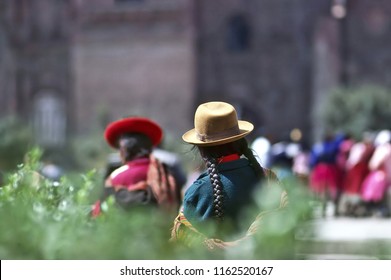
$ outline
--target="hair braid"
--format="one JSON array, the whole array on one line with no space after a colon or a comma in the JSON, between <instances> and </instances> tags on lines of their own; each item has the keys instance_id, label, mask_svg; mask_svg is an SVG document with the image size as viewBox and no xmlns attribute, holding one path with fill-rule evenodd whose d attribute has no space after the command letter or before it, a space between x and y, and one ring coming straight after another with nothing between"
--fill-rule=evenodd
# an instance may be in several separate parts
<instances>
[{"instance_id":1,"label":"hair braid","mask_svg":"<svg viewBox=\"0 0 391 280\"><path fill-rule=\"evenodd\" d=\"M213 202L214 214L217 219L220 220L222 219L224 214L223 207L223 198L224 198L222 190L222 185L219 174L218 174L216 166L216 162L215 159L211 158L206 158L205 161L208 169L208 173L213 187Z\"/></svg>"},{"instance_id":2,"label":"hair braid","mask_svg":"<svg viewBox=\"0 0 391 280\"><path fill-rule=\"evenodd\" d=\"M253 152L248 146L247 141L243 138L237 141L217 146L198 147L202 157L208 169L208 174L209 174L211 183L213 187L213 201L214 215L218 220L222 219L224 214L223 207L224 196L223 195L223 187L219 173L217 171L217 159L230 154L235 153L241 155L243 154L249 161L255 172L260 179L264 178L264 169L260 165L254 156Z\"/></svg>"},{"instance_id":3,"label":"hair braid","mask_svg":"<svg viewBox=\"0 0 391 280\"><path fill-rule=\"evenodd\" d=\"M250 162L251 165L254 169L259 178L263 178L265 174L264 175L264 170L255 157L252 150L247 146L246 147L243 151L243 153Z\"/></svg>"}]
</instances>

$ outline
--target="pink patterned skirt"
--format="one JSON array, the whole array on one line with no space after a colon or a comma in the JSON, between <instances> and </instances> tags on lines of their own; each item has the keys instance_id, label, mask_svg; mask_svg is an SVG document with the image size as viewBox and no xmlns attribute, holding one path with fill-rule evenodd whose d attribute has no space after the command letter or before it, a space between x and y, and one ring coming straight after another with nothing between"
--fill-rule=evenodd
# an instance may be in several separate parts
<instances>
[{"instance_id":1,"label":"pink patterned skirt","mask_svg":"<svg viewBox=\"0 0 391 280\"><path fill-rule=\"evenodd\" d=\"M382 170L374 170L376 171L371 171L366 177L363 182L361 195L363 200L367 202L378 202L382 200L383 198L388 185L387 180L386 173Z\"/></svg>"}]
</instances>

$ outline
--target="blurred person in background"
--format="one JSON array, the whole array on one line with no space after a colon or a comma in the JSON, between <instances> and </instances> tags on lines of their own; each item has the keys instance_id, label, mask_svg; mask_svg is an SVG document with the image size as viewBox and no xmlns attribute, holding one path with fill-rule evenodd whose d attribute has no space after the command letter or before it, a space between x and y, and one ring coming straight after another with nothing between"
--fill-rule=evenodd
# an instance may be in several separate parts
<instances>
[{"instance_id":1,"label":"blurred person in background","mask_svg":"<svg viewBox=\"0 0 391 280\"><path fill-rule=\"evenodd\" d=\"M342 172L341 175L343 178L345 174L345 170L348 158L352 147L355 143L355 141L351 135L349 134L345 134L339 145L336 157L336 163L340 171Z\"/></svg>"},{"instance_id":2,"label":"blurred person in background","mask_svg":"<svg viewBox=\"0 0 391 280\"><path fill-rule=\"evenodd\" d=\"M388 130L381 130L375 138L375 148L368 165L370 172L365 178L362 185L361 196L367 207L368 215L390 216L390 209L388 208L387 195L391 182L391 132Z\"/></svg>"},{"instance_id":3,"label":"blurred person in background","mask_svg":"<svg viewBox=\"0 0 391 280\"><path fill-rule=\"evenodd\" d=\"M261 167L251 151L245 138L253 129L253 125L248 121L238 120L235 108L230 104L223 102L208 102L198 106L194 119L195 128L191 129L182 136L184 141L195 146L205 163L207 170L200 175L187 190L184 196L183 206L178 216L175 220L171 240L176 241L181 241L190 245L191 240L198 240L211 249L235 245L245 238L227 241L240 231L240 226L243 222L243 212L255 203L254 192L262 186L260 182L264 180L276 180L275 176L268 170ZM285 192L283 192L280 207L284 207L287 201ZM211 232L209 226L213 226Z\"/></svg>"},{"instance_id":4,"label":"blurred person in background","mask_svg":"<svg viewBox=\"0 0 391 280\"><path fill-rule=\"evenodd\" d=\"M340 209L340 202L343 192L343 182L346 175L346 163L350 153L351 148L355 142L352 136L348 133L338 133L336 139L338 147L336 157L336 162L337 170L339 174L339 178L336 192L336 196L334 200L335 208L334 212L337 217L340 213L339 211Z\"/></svg>"},{"instance_id":5,"label":"blurred person in background","mask_svg":"<svg viewBox=\"0 0 391 280\"><path fill-rule=\"evenodd\" d=\"M62 175L63 175L63 171L61 167L60 167L56 164L50 160L46 160L41 168L39 173L46 178L55 182L59 182Z\"/></svg>"},{"instance_id":6,"label":"blurred person in background","mask_svg":"<svg viewBox=\"0 0 391 280\"><path fill-rule=\"evenodd\" d=\"M293 162L293 158L295 157L299 150L297 143L295 143L284 141L279 142L275 143L271 146L270 152L270 156L271 168L276 174L279 180L287 179L293 176L292 168Z\"/></svg>"},{"instance_id":7,"label":"blurred person in background","mask_svg":"<svg viewBox=\"0 0 391 280\"><path fill-rule=\"evenodd\" d=\"M364 132L361 141L358 141L351 146L344 168L345 171L342 184L342 194L340 204L340 213L349 216L360 216L365 215L361 206L361 192L362 184L369 171L368 163L374 151L373 138L372 133L368 132Z\"/></svg>"},{"instance_id":8,"label":"blurred person in background","mask_svg":"<svg viewBox=\"0 0 391 280\"><path fill-rule=\"evenodd\" d=\"M335 137L334 133L327 132L324 136L322 141L314 144L310 153L310 166L311 168L309 182L309 186L311 190L322 203L322 217L326 216L327 205L330 199L334 207L334 215L338 215L338 203L341 181L341 173L336 162L340 144L343 140L343 136Z\"/></svg>"},{"instance_id":9,"label":"blurred person in background","mask_svg":"<svg viewBox=\"0 0 391 280\"><path fill-rule=\"evenodd\" d=\"M272 169L280 180L292 178L298 175L301 171L305 173L305 169L308 169L308 163L306 161L305 155L302 149L302 133L300 129L295 128L290 131L289 136L290 137L286 137L286 140L280 141L272 145L270 150L271 166ZM303 166L302 164L307 165L307 166Z\"/></svg>"},{"instance_id":10,"label":"blurred person in background","mask_svg":"<svg viewBox=\"0 0 391 280\"><path fill-rule=\"evenodd\" d=\"M119 150L122 166L112 171L105 181L105 187L101 199L96 202L93 208L92 215L95 216L99 215L101 211L100 206L102 201L106 199L109 195L114 195L116 203L125 209L130 209L136 206L151 204L154 205L161 205L167 208L177 209L180 197L180 193L176 185L175 180L167 167L152 155L153 149L160 144L163 134L161 127L156 123L148 118L138 117L129 117L110 123L107 127L104 134L107 143L112 147Z\"/></svg>"},{"instance_id":11,"label":"blurred person in background","mask_svg":"<svg viewBox=\"0 0 391 280\"><path fill-rule=\"evenodd\" d=\"M270 168L271 162L270 164L270 160L271 154L270 156L271 147L271 143L268 137L267 137L262 134L259 135L259 136L255 138L251 145L251 149L255 152L255 156L260 165L265 168Z\"/></svg>"},{"instance_id":12,"label":"blurred person in background","mask_svg":"<svg viewBox=\"0 0 391 280\"><path fill-rule=\"evenodd\" d=\"M309 146L306 141L301 141L300 140L297 154L293 157L292 171L295 176L305 185L308 185L308 180L310 172L310 151Z\"/></svg>"},{"instance_id":13,"label":"blurred person in background","mask_svg":"<svg viewBox=\"0 0 391 280\"><path fill-rule=\"evenodd\" d=\"M166 165L171 173L175 179L176 185L179 189L183 190L187 180L187 175L183 167L182 161L180 157L174 152L169 151L163 148L161 144L159 144L158 147L155 147L152 152L152 155L162 163ZM122 162L121 157L119 151L114 153L110 153L107 158L107 163L104 172L104 178L105 180L110 176L113 171L122 166Z\"/></svg>"}]
</instances>

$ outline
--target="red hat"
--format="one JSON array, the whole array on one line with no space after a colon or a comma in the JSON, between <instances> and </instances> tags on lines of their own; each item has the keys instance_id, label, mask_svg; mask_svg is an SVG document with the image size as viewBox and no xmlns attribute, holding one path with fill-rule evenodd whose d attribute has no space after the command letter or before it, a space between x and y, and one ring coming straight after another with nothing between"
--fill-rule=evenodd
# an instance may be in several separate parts
<instances>
[{"instance_id":1,"label":"red hat","mask_svg":"<svg viewBox=\"0 0 391 280\"><path fill-rule=\"evenodd\" d=\"M104 136L109 145L115 148L118 148L118 139L122 134L127 133L139 133L144 134L150 138L154 146L156 146L161 142L163 134L161 127L157 124L151 120L147 118L137 117L130 117L115 121L109 124L104 132Z\"/></svg>"}]
</instances>

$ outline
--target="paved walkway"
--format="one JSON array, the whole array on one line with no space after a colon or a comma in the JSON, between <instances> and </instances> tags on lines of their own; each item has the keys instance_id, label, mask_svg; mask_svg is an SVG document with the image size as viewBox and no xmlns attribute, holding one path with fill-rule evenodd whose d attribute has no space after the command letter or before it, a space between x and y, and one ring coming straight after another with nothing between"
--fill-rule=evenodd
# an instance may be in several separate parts
<instances>
[{"instance_id":1,"label":"paved walkway","mask_svg":"<svg viewBox=\"0 0 391 280\"><path fill-rule=\"evenodd\" d=\"M313 225L315 229L315 239L333 241L356 241L379 240L387 240L391 241L391 219L387 218L377 218L373 217L369 218L348 218L343 217L339 218L334 218L320 219L313 222Z\"/></svg>"},{"instance_id":2,"label":"paved walkway","mask_svg":"<svg viewBox=\"0 0 391 280\"><path fill-rule=\"evenodd\" d=\"M299 257L314 259L391 259L391 218L351 218L343 217L333 218L329 217L324 219L317 219L304 225L297 233L296 239L298 240L297 253Z\"/></svg>"}]
</instances>

